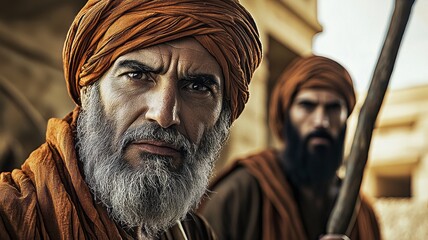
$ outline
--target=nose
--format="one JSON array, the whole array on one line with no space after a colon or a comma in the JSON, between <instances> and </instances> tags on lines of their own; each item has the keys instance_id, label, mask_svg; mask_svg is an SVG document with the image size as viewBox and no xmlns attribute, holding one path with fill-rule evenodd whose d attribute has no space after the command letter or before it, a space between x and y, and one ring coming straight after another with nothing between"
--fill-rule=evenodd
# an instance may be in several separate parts
<instances>
[{"instance_id":1,"label":"nose","mask_svg":"<svg viewBox=\"0 0 428 240\"><path fill-rule=\"evenodd\" d=\"M319 106L320 107L317 107L314 113L313 122L315 128L318 129L327 129L330 125L330 121L329 117L324 108Z\"/></svg>"},{"instance_id":2,"label":"nose","mask_svg":"<svg viewBox=\"0 0 428 240\"><path fill-rule=\"evenodd\" d=\"M146 114L146 119L150 121L154 121L158 123L162 128L167 128L176 125L180 125L179 110L179 102L177 98L177 91L171 84L151 90L153 91L150 95L149 105Z\"/></svg>"}]
</instances>

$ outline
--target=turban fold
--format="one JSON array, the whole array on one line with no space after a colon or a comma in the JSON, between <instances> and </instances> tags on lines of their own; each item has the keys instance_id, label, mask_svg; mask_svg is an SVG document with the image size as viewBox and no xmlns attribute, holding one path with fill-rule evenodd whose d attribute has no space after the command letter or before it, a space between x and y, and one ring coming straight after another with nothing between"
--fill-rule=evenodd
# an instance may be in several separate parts
<instances>
[{"instance_id":1,"label":"turban fold","mask_svg":"<svg viewBox=\"0 0 428 240\"><path fill-rule=\"evenodd\" d=\"M232 112L231 121L235 120L243 110L249 96L248 87L254 71L260 63L262 55L261 44L256 24L250 14L235 0L168 0L162 1L140 0L89 0L74 20L68 33L63 50L63 64L68 91L75 103L80 105L80 89L97 81L111 66L118 57L125 54L136 50L186 37L192 37L202 45L217 61L222 69L225 85L225 99L229 102Z\"/></svg>"},{"instance_id":2,"label":"turban fold","mask_svg":"<svg viewBox=\"0 0 428 240\"><path fill-rule=\"evenodd\" d=\"M292 102L297 92L302 89L312 88L321 89L327 89L335 92L345 100L347 107L349 116L354 108L356 100L352 79L346 69L341 65L335 61L325 57L312 55L304 58L299 58L291 63L287 69L282 73L273 92L270 104L270 124L272 129L279 139L284 140L284 131L285 121L288 120L288 112Z\"/></svg>"}]
</instances>

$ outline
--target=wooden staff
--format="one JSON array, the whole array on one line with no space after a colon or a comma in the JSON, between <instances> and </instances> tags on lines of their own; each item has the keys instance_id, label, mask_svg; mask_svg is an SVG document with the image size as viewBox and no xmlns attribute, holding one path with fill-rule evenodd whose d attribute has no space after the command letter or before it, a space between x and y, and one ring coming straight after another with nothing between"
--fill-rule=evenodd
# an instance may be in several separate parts
<instances>
[{"instance_id":1,"label":"wooden staff","mask_svg":"<svg viewBox=\"0 0 428 240\"><path fill-rule=\"evenodd\" d=\"M351 219L359 193L371 140L373 128L385 94L393 69L400 43L408 21L414 0L396 0L394 10L384 44L373 74L370 86L364 103L361 109L356 130L346 168L346 175L336 203L329 218L327 226L327 233L332 234L345 234Z\"/></svg>"}]
</instances>

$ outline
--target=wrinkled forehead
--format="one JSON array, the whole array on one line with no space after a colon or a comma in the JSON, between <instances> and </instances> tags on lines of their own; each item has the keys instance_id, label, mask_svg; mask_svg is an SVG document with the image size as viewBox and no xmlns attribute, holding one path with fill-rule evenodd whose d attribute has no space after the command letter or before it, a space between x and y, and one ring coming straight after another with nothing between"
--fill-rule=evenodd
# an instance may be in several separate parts
<instances>
[{"instance_id":1,"label":"wrinkled forehead","mask_svg":"<svg viewBox=\"0 0 428 240\"><path fill-rule=\"evenodd\" d=\"M135 61L148 67L154 72L161 73L166 71L172 68L176 68L177 74L181 75L192 74L206 74L211 75L216 78L219 82L223 82L223 71L220 65L217 61L199 42L192 38L184 38L176 40L158 44L148 47L132 51L121 56L115 61L113 65L120 65L121 62L128 61Z\"/></svg>"}]
</instances>

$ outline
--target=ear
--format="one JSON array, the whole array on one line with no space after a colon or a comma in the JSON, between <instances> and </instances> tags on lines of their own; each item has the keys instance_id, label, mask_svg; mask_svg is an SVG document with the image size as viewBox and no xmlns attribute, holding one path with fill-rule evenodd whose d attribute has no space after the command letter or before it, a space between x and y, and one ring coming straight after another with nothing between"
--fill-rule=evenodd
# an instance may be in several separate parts
<instances>
[{"instance_id":1,"label":"ear","mask_svg":"<svg viewBox=\"0 0 428 240\"><path fill-rule=\"evenodd\" d=\"M86 86L85 86L81 88L80 91L80 102L82 106L83 108L85 104L86 105L87 100L87 96L89 88Z\"/></svg>"}]
</instances>

